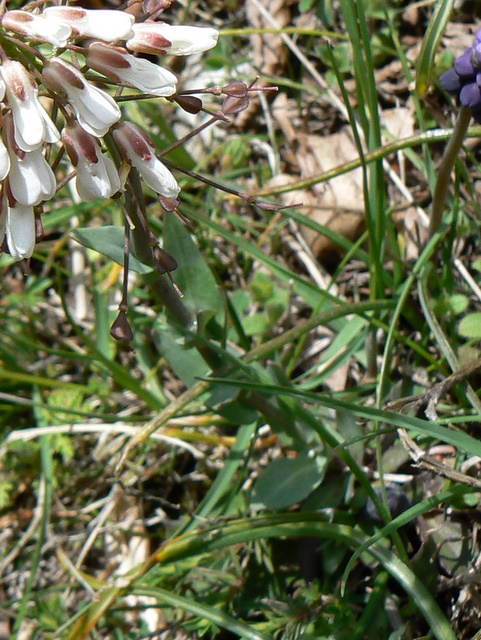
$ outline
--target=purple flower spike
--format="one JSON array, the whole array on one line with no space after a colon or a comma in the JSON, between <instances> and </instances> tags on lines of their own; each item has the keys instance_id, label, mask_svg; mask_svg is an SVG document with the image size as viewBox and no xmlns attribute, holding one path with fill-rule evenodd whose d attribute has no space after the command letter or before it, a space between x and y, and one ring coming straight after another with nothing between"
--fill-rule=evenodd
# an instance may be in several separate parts
<instances>
[{"instance_id":1,"label":"purple flower spike","mask_svg":"<svg viewBox=\"0 0 481 640\"><path fill-rule=\"evenodd\" d=\"M468 49L465 53L454 61L454 68L459 76L467 78L474 77L476 70L471 59L471 55L472 49Z\"/></svg>"},{"instance_id":2,"label":"purple flower spike","mask_svg":"<svg viewBox=\"0 0 481 640\"><path fill-rule=\"evenodd\" d=\"M463 86L460 92L459 98L462 105L467 107L474 108L481 107L481 90L479 86L475 83L470 83Z\"/></svg>"}]
</instances>

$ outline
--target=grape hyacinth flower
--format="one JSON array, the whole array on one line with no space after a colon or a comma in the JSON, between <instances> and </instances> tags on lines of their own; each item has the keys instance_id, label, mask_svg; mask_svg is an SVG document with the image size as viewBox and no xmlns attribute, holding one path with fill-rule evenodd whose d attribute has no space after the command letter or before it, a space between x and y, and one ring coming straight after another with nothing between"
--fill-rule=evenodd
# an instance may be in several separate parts
<instances>
[{"instance_id":1,"label":"grape hyacinth flower","mask_svg":"<svg viewBox=\"0 0 481 640\"><path fill-rule=\"evenodd\" d=\"M443 89L448 92L457 94L461 105L469 108L474 119L481 124L481 29L476 32L472 46L466 49L465 53L455 59L453 66L447 71L440 76L439 81Z\"/></svg>"}]
</instances>

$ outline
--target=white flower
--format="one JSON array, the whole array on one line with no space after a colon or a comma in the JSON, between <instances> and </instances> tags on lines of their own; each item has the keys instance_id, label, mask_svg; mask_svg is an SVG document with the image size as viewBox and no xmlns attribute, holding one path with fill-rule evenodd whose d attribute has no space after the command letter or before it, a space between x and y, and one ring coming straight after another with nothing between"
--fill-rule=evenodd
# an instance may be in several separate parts
<instances>
[{"instance_id":1,"label":"white flower","mask_svg":"<svg viewBox=\"0 0 481 640\"><path fill-rule=\"evenodd\" d=\"M45 85L66 99L73 109L80 125L90 134L99 137L105 135L112 125L120 119L121 112L115 100L104 91L90 84L75 67L58 58L54 58L45 62L42 74Z\"/></svg>"},{"instance_id":2,"label":"white flower","mask_svg":"<svg viewBox=\"0 0 481 640\"><path fill-rule=\"evenodd\" d=\"M144 92L164 97L173 95L176 91L177 77L169 71L147 60L130 55L122 48L97 42L89 46L87 54L87 64L93 69L118 82L126 83Z\"/></svg>"},{"instance_id":3,"label":"white flower","mask_svg":"<svg viewBox=\"0 0 481 640\"><path fill-rule=\"evenodd\" d=\"M65 128L62 133L62 137L65 148L73 165L77 170L75 181L76 190L83 201L88 201L98 198L109 198L121 188L119 176L113 161L101 151L100 144L96 138L88 134L79 125L73 125Z\"/></svg>"},{"instance_id":4,"label":"white flower","mask_svg":"<svg viewBox=\"0 0 481 640\"><path fill-rule=\"evenodd\" d=\"M113 133L114 138L121 152L130 164L138 170L146 184L156 192L168 198L176 198L180 191L180 188L171 172L167 169L155 155L154 151L155 147L150 138L138 127L130 122L121 122L114 128Z\"/></svg>"},{"instance_id":5,"label":"white flower","mask_svg":"<svg viewBox=\"0 0 481 640\"><path fill-rule=\"evenodd\" d=\"M15 143L12 119L9 113L3 119L3 129L6 145L10 159L10 170L8 176L8 181L11 194L16 201L22 205L35 206L45 200L49 200L54 196L56 188L55 175L43 155L41 148L28 152L21 150Z\"/></svg>"},{"instance_id":6,"label":"white flower","mask_svg":"<svg viewBox=\"0 0 481 640\"><path fill-rule=\"evenodd\" d=\"M42 202L50 199L55 195L56 187L55 175L44 157L41 148L30 152L21 152L21 158L14 153L10 154L11 166L8 178L10 189L13 196L20 204L25 205L36 206Z\"/></svg>"},{"instance_id":7,"label":"white flower","mask_svg":"<svg viewBox=\"0 0 481 640\"><path fill-rule=\"evenodd\" d=\"M27 37L37 40L46 41L56 47L65 47L71 34L71 29L68 24L57 19L51 19L25 11L19 10L12 10L5 13L2 19L2 26L6 29Z\"/></svg>"},{"instance_id":8,"label":"white flower","mask_svg":"<svg viewBox=\"0 0 481 640\"><path fill-rule=\"evenodd\" d=\"M38 97L38 88L32 76L18 61L10 60L3 62L0 70L5 86L6 99L12 111L15 128L15 141L20 148L25 151L31 151L40 147L45 142L57 142L60 137L58 130L40 103Z\"/></svg>"},{"instance_id":9,"label":"white flower","mask_svg":"<svg viewBox=\"0 0 481 640\"><path fill-rule=\"evenodd\" d=\"M134 36L126 42L126 47L132 51L147 53L167 53L177 55L188 55L203 52L216 46L219 33L216 29L205 27L181 26L174 26L161 22L147 21L132 25Z\"/></svg>"},{"instance_id":10,"label":"white flower","mask_svg":"<svg viewBox=\"0 0 481 640\"><path fill-rule=\"evenodd\" d=\"M30 258L34 251L36 239L36 229L34 211L32 206L25 206L18 203L11 207L8 207L6 217L6 224L7 246L13 258L18 261Z\"/></svg>"},{"instance_id":11,"label":"white flower","mask_svg":"<svg viewBox=\"0 0 481 640\"><path fill-rule=\"evenodd\" d=\"M89 10L77 7L65 6L54 6L45 8L41 16L49 18L54 18L68 24L75 33L81 36L96 38L104 41L111 42L118 40L125 40L132 36L132 26L135 19L133 15L119 10Z\"/></svg>"}]
</instances>

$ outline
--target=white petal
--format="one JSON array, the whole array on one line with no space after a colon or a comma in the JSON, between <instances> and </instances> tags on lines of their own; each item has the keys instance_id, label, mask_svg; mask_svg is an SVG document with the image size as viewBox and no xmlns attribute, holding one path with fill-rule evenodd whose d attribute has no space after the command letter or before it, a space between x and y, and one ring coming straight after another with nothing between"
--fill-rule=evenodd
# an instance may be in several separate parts
<instances>
[{"instance_id":1,"label":"white petal","mask_svg":"<svg viewBox=\"0 0 481 640\"><path fill-rule=\"evenodd\" d=\"M8 178L13 197L21 204L27 206L34 206L45 200L51 199L55 193L56 187L55 175L42 154L41 150L36 150L26 154L23 159L18 158L14 153L11 153L11 167Z\"/></svg>"},{"instance_id":2,"label":"white petal","mask_svg":"<svg viewBox=\"0 0 481 640\"><path fill-rule=\"evenodd\" d=\"M24 259L30 258L33 253L36 239L35 222L35 218L32 206L26 206L18 204L14 207L8 207L6 226L7 244L10 252L14 259L18 261Z\"/></svg>"},{"instance_id":3,"label":"white petal","mask_svg":"<svg viewBox=\"0 0 481 640\"><path fill-rule=\"evenodd\" d=\"M115 166L112 160L103 154L99 154L99 159L97 163L85 162L79 162L77 169L76 188L80 198L84 201L89 201L99 197L104 198L109 198L120 189L120 179Z\"/></svg>"},{"instance_id":4,"label":"white petal","mask_svg":"<svg viewBox=\"0 0 481 640\"><path fill-rule=\"evenodd\" d=\"M51 44L55 47L65 47L71 34L71 29L66 23L54 18L49 18L20 10L7 11L2 20L2 26L7 29L34 39L38 38Z\"/></svg>"},{"instance_id":5,"label":"white petal","mask_svg":"<svg viewBox=\"0 0 481 640\"><path fill-rule=\"evenodd\" d=\"M136 167L146 184L158 193L169 198L176 198L180 191L180 188L171 172L166 168L158 158L154 156L148 161L143 161L139 156L132 156L131 160L132 165Z\"/></svg>"},{"instance_id":6,"label":"white petal","mask_svg":"<svg viewBox=\"0 0 481 640\"><path fill-rule=\"evenodd\" d=\"M101 137L106 134L112 125L120 119L121 115L120 109L115 101L110 95L98 88L87 83L83 90L70 90L68 100L74 110L80 125L89 133L97 137Z\"/></svg>"},{"instance_id":7,"label":"white petal","mask_svg":"<svg viewBox=\"0 0 481 640\"><path fill-rule=\"evenodd\" d=\"M75 7L61 6L56 7L49 7L44 10L42 15L48 17L55 17L67 23L78 33L85 36L96 38L108 42L119 40L125 40L132 36L132 26L135 19L133 15L119 10L88 10Z\"/></svg>"},{"instance_id":8,"label":"white petal","mask_svg":"<svg viewBox=\"0 0 481 640\"><path fill-rule=\"evenodd\" d=\"M177 77L169 71L147 60L130 56L128 57L132 65L130 68L115 71L123 80L142 91L164 97L173 95L176 91L177 81Z\"/></svg>"},{"instance_id":9,"label":"white petal","mask_svg":"<svg viewBox=\"0 0 481 640\"><path fill-rule=\"evenodd\" d=\"M0 181L4 180L8 173L10 169L10 160L8 152L2 138L0 136Z\"/></svg>"},{"instance_id":10,"label":"white petal","mask_svg":"<svg viewBox=\"0 0 481 640\"><path fill-rule=\"evenodd\" d=\"M3 199L0 202L0 247L2 246L5 239L6 231L7 211L8 209L6 196L4 195Z\"/></svg>"},{"instance_id":11,"label":"white petal","mask_svg":"<svg viewBox=\"0 0 481 640\"><path fill-rule=\"evenodd\" d=\"M171 43L171 46L164 49L166 53L177 55L189 55L206 51L216 46L219 33L216 29L205 27L183 26L170 25L162 22L147 21L142 23L134 24L132 28L134 32L134 37L127 41L126 46L128 49L142 51L142 44L147 44L150 36L160 35Z\"/></svg>"},{"instance_id":12,"label":"white petal","mask_svg":"<svg viewBox=\"0 0 481 640\"><path fill-rule=\"evenodd\" d=\"M59 132L38 100L38 91L31 76L25 68L17 61L10 61L0 66L0 72L5 82L6 92L6 99L12 111L15 129L15 141L20 148L25 151L31 151L40 147L44 141L55 142L59 140Z\"/></svg>"}]
</instances>

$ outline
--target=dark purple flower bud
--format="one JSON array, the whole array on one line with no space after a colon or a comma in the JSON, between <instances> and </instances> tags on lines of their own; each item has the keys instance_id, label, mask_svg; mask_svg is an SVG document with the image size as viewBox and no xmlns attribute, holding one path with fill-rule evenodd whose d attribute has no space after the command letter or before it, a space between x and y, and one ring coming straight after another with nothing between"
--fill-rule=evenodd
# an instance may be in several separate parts
<instances>
[{"instance_id":1,"label":"dark purple flower bud","mask_svg":"<svg viewBox=\"0 0 481 640\"><path fill-rule=\"evenodd\" d=\"M114 339L129 342L133 340L133 332L127 319L125 311L121 310L111 328L110 334Z\"/></svg>"},{"instance_id":2,"label":"dark purple flower bud","mask_svg":"<svg viewBox=\"0 0 481 640\"><path fill-rule=\"evenodd\" d=\"M468 78L472 77L476 74L476 70L471 60L471 55L472 49L469 47L463 55L457 58L454 62L454 68L459 75L464 78Z\"/></svg>"},{"instance_id":3,"label":"dark purple flower bud","mask_svg":"<svg viewBox=\"0 0 481 640\"><path fill-rule=\"evenodd\" d=\"M193 114L198 114L201 110L203 106L202 100L196 96L186 95L179 95L175 97L175 101L182 109L188 113Z\"/></svg>"},{"instance_id":4,"label":"dark purple flower bud","mask_svg":"<svg viewBox=\"0 0 481 640\"><path fill-rule=\"evenodd\" d=\"M174 270L178 268L178 264L174 257L169 253L160 247L156 246L153 251L154 255L155 264L158 272L161 274L169 273Z\"/></svg>"},{"instance_id":5,"label":"dark purple flower bud","mask_svg":"<svg viewBox=\"0 0 481 640\"><path fill-rule=\"evenodd\" d=\"M449 70L444 73L439 77L439 81L442 88L447 92L456 93L460 90L461 86L460 78L453 66Z\"/></svg>"},{"instance_id":6,"label":"dark purple flower bud","mask_svg":"<svg viewBox=\"0 0 481 640\"><path fill-rule=\"evenodd\" d=\"M479 86L474 82L472 82L463 86L460 91L459 98L462 105L468 107L473 108L477 107L481 105L481 90Z\"/></svg>"}]
</instances>

